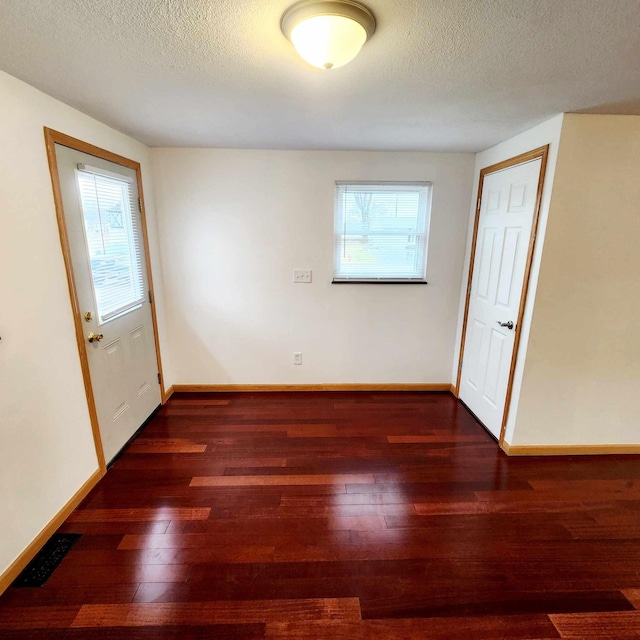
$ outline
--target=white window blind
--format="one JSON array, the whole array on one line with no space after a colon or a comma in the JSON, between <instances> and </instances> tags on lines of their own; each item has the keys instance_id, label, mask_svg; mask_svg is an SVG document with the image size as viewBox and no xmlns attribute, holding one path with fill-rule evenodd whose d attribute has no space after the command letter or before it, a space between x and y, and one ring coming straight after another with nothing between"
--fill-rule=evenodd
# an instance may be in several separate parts
<instances>
[{"instance_id":1,"label":"white window blind","mask_svg":"<svg viewBox=\"0 0 640 640\"><path fill-rule=\"evenodd\" d=\"M93 287L99 323L104 323L141 305L144 299L144 287L139 217L133 214L137 211L137 203L132 181L125 176L82 165L78 165L77 178L84 222L85 236L90 262Z\"/></svg>"},{"instance_id":2,"label":"white window blind","mask_svg":"<svg viewBox=\"0 0 640 640\"><path fill-rule=\"evenodd\" d=\"M426 282L426 266L430 208L431 182L411 183L352 183L336 182L334 241L334 282Z\"/></svg>"}]
</instances>

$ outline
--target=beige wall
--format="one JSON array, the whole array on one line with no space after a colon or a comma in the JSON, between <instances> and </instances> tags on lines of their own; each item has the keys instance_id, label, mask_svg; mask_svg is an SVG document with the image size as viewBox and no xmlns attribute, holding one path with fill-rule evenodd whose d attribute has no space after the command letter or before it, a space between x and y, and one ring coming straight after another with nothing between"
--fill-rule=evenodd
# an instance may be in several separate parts
<instances>
[{"instance_id":1,"label":"beige wall","mask_svg":"<svg viewBox=\"0 0 640 640\"><path fill-rule=\"evenodd\" d=\"M640 444L640 420L637 403L640 386L640 117L566 114L564 121L528 347L516 425L511 444Z\"/></svg>"},{"instance_id":2,"label":"beige wall","mask_svg":"<svg viewBox=\"0 0 640 640\"><path fill-rule=\"evenodd\" d=\"M146 147L0 71L0 337L0 512L2 516L2 532L0 536L0 574L9 566L94 472L97 466L81 372L67 283L59 240L43 134L44 125L142 162L149 221L151 251L161 323L164 319L150 171ZM171 376L168 350L164 348L163 355Z\"/></svg>"},{"instance_id":3,"label":"beige wall","mask_svg":"<svg viewBox=\"0 0 640 640\"><path fill-rule=\"evenodd\" d=\"M474 158L473 154L226 150L204 149L152 149L165 278L168 318L177 383L260 383L264 384L337 383L450 383L451 368ZM335 180L432 180L433 198L427 274L429 285L332 285L333 251L333 207ZM292 272L294 268L313 269L313 284L292 284ZM303 352L303 366L293 366L293 352Z\"/></svg>"}]
</instances>

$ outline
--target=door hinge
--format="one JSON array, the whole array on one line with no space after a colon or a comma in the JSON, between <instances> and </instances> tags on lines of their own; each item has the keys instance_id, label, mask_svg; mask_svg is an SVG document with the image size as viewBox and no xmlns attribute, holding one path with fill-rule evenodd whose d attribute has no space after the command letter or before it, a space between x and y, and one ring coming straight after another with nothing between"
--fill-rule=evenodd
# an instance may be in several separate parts
<instances>
[{"instance_id":1,"label":"door hinge","mask_svg":"<svg viewBox=\"0 0 640 640\"><path fill-rule=\"evenodd\" d=\"M478 199L477 206L477 210L480 210L481 206L481 202L482 198L480 196Z\"/></svg>"},{"instance_id":2,"label":"door hinge","mask_svg":"<svg viewBox=\"0 0 640 640\"><path fill-rule=\"evenodd\" d=\"M153 302L153 298L152 291L150 290L148 290L148 295L149 303L151 303Z\"/></svg>"},{"instance_id":3,"label":"door hinge","mask_svg":"<svg viewBox=\"0 0 640 640\"><path fill-rule=\"evenodd\" d=\"M461 370L463 365L463 361L461 360L459 364L459 370Z\"/></svg>"},{"instance_id":4,"label":"door hinge","mask_svg":"<svg viewBox=\"0 0 640 640\"><path fill-rule=\"evenodd\" d=\"M472 283L469 283L467 293L468 296L472 295L471 294L472 287Z\"/></svg>"},{"instance_id":5,"label":"door hinge","mask_svg":"<svg viewBox=\"0 0 640 640\"><path fill-rule=\"evenodd\" d=\"M139 211L141 214L143 210L142 201L142 200L139 196L138 198L138 203Z\"/></svg>"},{"instance_id":6,"label":"door hinge","mask_svg":"<svg viewBox=\"0 0 640 640\"><path fill-rule=\"evenodd\" d=\"M161 374L159 371L157 375L158 380L158 384L162 384L161 378Z\"/></svg>"}]
</instances>

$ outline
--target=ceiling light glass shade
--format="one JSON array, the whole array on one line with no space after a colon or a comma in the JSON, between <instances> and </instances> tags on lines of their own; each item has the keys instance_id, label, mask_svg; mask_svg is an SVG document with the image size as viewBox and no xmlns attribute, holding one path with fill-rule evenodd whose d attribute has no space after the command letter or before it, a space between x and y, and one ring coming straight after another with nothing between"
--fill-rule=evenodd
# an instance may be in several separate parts
<instances>
[{"instance_id":1,"label":"ceiling light glass shade","mask_svg":"<svg viewBox=\"0 0 640 640\"><path fill-rule=\"evenodd\" d=\"M375 30L375 18L366 7L350 0L329 0L325 1L305 0L288 9L282 17L282 32L289 38L302 58L310 64L319 68L328 69L340 67L352 60Z\"/></svg>"},{"instance_id":2,"label":"ceiling light glass shade","mask_svg":"<svg viewBox=\"0 0 640 640\"><path fill-rule=\"evenodd\" d=\"M338 16L317 16L298 23L291 32L291 41L302 58L310 64L317 67L326 69L337 68L349 62L357 55L367 38L365 29L358 23L349 18Z\"/></svg>"}]
</instances>

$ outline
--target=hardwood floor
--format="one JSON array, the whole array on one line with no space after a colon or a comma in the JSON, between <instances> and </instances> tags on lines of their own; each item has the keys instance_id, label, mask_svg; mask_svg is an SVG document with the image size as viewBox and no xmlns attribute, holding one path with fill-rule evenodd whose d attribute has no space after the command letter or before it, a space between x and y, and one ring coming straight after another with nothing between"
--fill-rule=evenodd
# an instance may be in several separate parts
<instances>
[{"instance_id":1,"label":"hardwood floor","mask_svg":"<svg viewBox=\"0 0 640 640\"><path fill-rule=\"evenodd\" d=\"M0 599L0 637L4 639L113 639L364 640L449 640L585 638L640 639L640 457L507 458L463 406L447 393L321 393L175 394L60 530L84 534L42 589L9 589Z\"/></svg>"}]
</instances>

